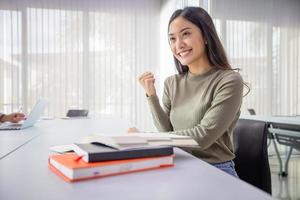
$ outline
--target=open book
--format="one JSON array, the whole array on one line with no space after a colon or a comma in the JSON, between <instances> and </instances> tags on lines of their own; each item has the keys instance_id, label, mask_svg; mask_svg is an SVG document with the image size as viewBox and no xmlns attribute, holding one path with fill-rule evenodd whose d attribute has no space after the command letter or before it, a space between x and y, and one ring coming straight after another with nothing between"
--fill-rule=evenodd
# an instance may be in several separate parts
<instances>
[{"instance_id":1,"label":"open book","mask_svg":"<svg viewBox=\"0 0 300 200\"><path fill-rule=\"evenodd\" d=\"M159 146L165 146L188 147L197 147L198 143L189 136L182 136L165 133L126 133L128 134L116 135L90 135L85 137L81 139L80 143L100 143L120 150L130 148L144 147Z\"/></svg>"},{"instance_id":2,"label":"open book","mask_svg":"<svg viewBox=\"0 0 300 200\"><path fill-rule=\"evenodd\" d=\"M114 154L108 158L108 156L102 157L107 160L116 159L126 159L136 157L140 157L138 155L143 155L144 157L157 156L161 156L170 155L173 151L165 147L182 147L195 148L199 147L197 142L188 136L182 136L174 135L166 133L128 133L120 135L90 135L85 137L80 140L75 144L52 146L49 150L60 153L64 153L70 151L75 151L79 156L83 156L83 159L88 162L100 161L99 156L101 154L100 158L105 154ZM166 152L165 155L161 153ZM94 156L94 154L98 156Z\"/></svg>"}]
</instances>

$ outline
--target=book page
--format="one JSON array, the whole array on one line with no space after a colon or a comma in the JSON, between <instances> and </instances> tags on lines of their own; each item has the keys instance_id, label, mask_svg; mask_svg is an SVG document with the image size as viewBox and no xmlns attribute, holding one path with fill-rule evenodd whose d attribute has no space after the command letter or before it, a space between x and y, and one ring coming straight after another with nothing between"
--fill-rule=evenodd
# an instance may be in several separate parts
<instances>
[{"instance_id":1,"label":"book page","mask_svg":"<svg viewBox=\"0 0 300 200\"><path fill-rule=\"evenodd\" d=\"M64 153L73 151L74 147L74 144L70 144L66 145L61 145L51 146L49 149L54 152L60 153Z\"/></svg>"},{"instance_id":2,"label":"book page","mask_svg":"<svg viewBox=\"0 0 300 200\"><path fill-rule=\"evenodd\" d=\"M143 147L152 146L167 146L190 147L194 147L198 146L198 143L190 137L188 136L183 136L173 135L166 133L125 133L127 134L117 135L91 135L84 138L81 142L85 143L89 143L98 142L118 149L131 148Z\"/></svg>"},{"instance_id":3,"label":"book page","mask_svg":"<svg viewBox=\"0 0 300 200\"><path fill-rule=\"evenodd\" d=\"M90 135L85 137L80 140L81 143L94 143L96 142L101 143L105 145L110 146L117 149L120 149L120 145L118 145L113 138L104 136L96 135Z\"/></svg>"}]
</instances>

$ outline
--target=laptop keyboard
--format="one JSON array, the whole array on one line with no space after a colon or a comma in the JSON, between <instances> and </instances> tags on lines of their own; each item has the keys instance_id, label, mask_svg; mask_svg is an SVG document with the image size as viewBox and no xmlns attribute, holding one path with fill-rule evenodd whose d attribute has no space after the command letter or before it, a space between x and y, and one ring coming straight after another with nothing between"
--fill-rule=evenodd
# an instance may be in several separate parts
<instances>
[{"instance_id":1,"label":"laptop keyboard","mask_svg":"<svg viewBox=\"0 0 300 200\"><path fill-rule=\"evenodd\" d=\"M0 130L19 130L21 128L22 124L8 124L10 125L0 126Z\"/></svg>"}]
</instances>

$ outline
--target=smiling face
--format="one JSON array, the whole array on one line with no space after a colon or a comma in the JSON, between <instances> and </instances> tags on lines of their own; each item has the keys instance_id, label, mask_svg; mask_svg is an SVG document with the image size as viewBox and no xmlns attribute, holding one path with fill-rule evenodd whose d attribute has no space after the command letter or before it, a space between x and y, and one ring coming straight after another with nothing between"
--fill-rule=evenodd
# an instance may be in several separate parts
<instances>
[{"instance_id":1,"label":"smiling face","mask_svg":"<svg viewBox=\"0 0 300 200\"><path fill-rule=\"evenodd\" d=\"M202 34L201 30L195 25L181 16L179 16L172 21L169 27L169 41L172 52L176 59L183 65L191 66L193 65L197 65L197 63L201 63L201 59L206 58L205 43Z\"/></svg>"}]
</instances>

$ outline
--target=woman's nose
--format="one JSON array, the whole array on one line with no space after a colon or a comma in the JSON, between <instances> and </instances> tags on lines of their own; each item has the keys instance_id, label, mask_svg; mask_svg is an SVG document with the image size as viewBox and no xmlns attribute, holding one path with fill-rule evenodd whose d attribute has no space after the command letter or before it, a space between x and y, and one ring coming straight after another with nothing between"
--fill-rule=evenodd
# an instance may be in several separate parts
<instances>
[{"instance_id":1,"label":"woman's nose","mask_svg":"<svg viewBox=\"0 0 300 200\"><path fill-rule=\"evenodd\" d=\"M184 43L182 39L178 39L176 43L176 49L178 50L183 48L184 47Z\"/></svg>"}]
</instances>

